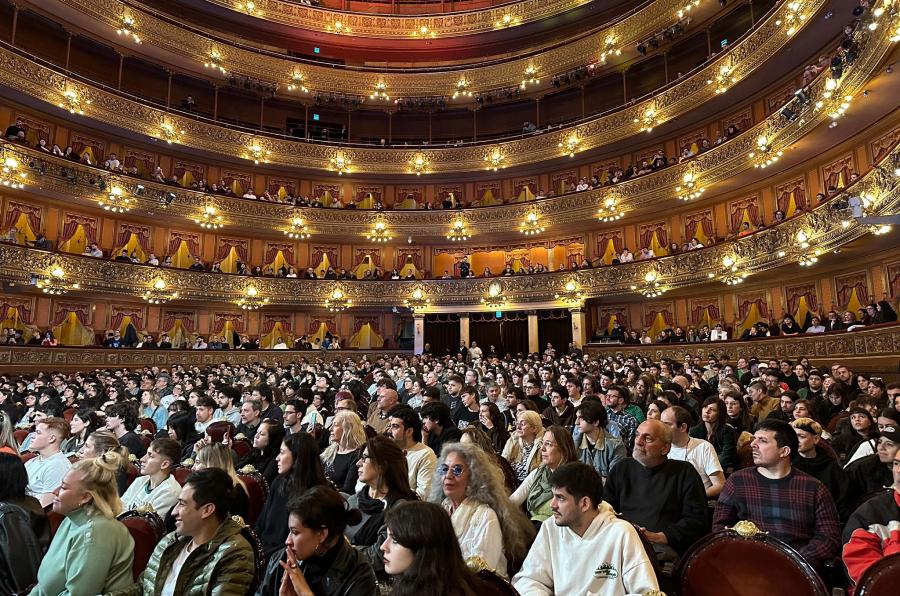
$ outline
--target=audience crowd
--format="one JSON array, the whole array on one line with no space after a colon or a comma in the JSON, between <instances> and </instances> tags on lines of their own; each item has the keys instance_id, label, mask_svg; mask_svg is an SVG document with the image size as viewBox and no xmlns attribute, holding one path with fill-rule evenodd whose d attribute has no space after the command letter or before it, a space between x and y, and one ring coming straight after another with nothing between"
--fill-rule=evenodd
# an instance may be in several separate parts
<instances>
[{"instance_id":1,"label":"audience crowd","mask_svg":"<svg viewBox=\"0 0 900 596\"><path fill-rule=\"evenodd\" d=\"M522 594L630 594L675 587L678 562L703 538L745 519L789 545L831 586L852 586L873 563L900 549L900 386L836 363L829 368L812 367L807 358L761 360L727 355L653 361L639 355L598 358L574 348L559 356L550 348L543 354L500 357L467 350L445 357L403 355L192 367L120 369L0 376L0 537L0 587L12 593L133 594L233 593L280 594L494 594L499 582L508 581ZM125 510L154 518L165 533L155 545L120 521Z\"/></svg>"}]
</instances>

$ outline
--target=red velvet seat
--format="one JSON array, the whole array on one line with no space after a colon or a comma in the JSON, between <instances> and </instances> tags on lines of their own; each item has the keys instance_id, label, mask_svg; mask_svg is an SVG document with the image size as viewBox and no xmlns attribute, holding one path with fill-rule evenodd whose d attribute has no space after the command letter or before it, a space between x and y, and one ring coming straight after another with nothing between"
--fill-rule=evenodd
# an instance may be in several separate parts
<instances>
[{"instance_id":1,"label":"red velvet seat","mask_svg":"<svg viewBox=\"0 0 900 596\"><path fill-rule=\"evenodd\" d=\"M217 443L222 442L224 435L227 433L229 437L235 437L235 426L229 421L220 420L212 423L206 429L206 433L212 441Z\"/></svg>"},{"instance_id":2,"label":"red velvet seat","mask_svg":"<svg viewBox=\"0 0 900 596\"><path fill-rule=\"evenodd\" d=\"M244 482L248 495L248 518L246 521L249 526L254 526L265 504L268 493L268 486L264 477L258 471L246 473L240 473L239 478Z\"/></svg>"},{"instance_id":3,"label":"red velvet seat","mask_svg":"<svg viewBox=\"0 0 900 596\"><path fill-rule=\"evenodd\" d=\"M30 431L27 429L16 429L13 434L18 444L21 445L27 437Z\"/></svg>"},{"instance_id":4,"label":"red velvet seat","mask_svg":"<svg viewBox=\"0 0 900 596\"><path fill-rule=\"evenodd\" d=\"M126 488L131 485L134 481L140 474L139 467L133 463L129 462L125 468L126 480Z\"/></svg>"},{"instance_id":5,"label":"red velvet seat","mask_svg":"<svg viewBox=\"0 0 900 596\"><path fill-rule=\"evenodd\" d=\"M257 586L265 574L267 563L268 562L264 554L262 543L258 536L253 530L251 526L245 523L241 530L241 534L251 546L254 557L254 578L247 592L248 595L255 594ZM239 515L232 518L239 522Z\"/></svg>"},{"instance_id":6,"label":"red velvet seat","mask_svg":"<svg viewBox=\"0 0 900 596\"><path fill-rule=\"evenodd\" d=\"M141 432L137 434L145 450L148 449L150 445L154 439L153 435L148 432L142 430Z\"/></svg>"},{"instance_id":7,"label":"red velvet seat","mask_svg":"<svg viewBox=\"0 0 900 596\"><path fill-rule=\"evenodd\" d=\"M895 554L884 558L874 564L862 575L856 589L855 596L895 596L900 588L900 554Z\"/></svg>"},{"instance_id":8,"label":"red velvet seat","mask_svg":"<svg viewBox=\"0 0 900 596\"><path fill-rule=\"evenodd\" d=\"M478 592L479 596L520 596L520 593L506 580L493 571L487 569L483 569L478 571L476 575L479 581Z\"/></svg>"},{"instance_id":9,"label":"red velvet seat","mask_svg":"<svg viewBox=\"0 0 900 596\"><path fill-rule=\"evenodd\" d=\"M63 416L66 420L67 422L71 423L71 422L75 415L77 411L75 408L66 408L63 412Z\"/></svg>"},{"instance_id":10,"label":"red velvet seat","mask_svg":"<svg viewBox=\"0 0 900 596\"><path fill-rule=\"evenodd\" d=\"M172 474L178 483L183 486L186 480L190 475L192 473L192 469L189 467L179 466L174 469Z\"/></svg>"},{"instance_id":11,"label":"red velvet seat","mask_svg":"<svg viewBox=\"0 0 900 596\"><path fill-rule=\"evenodd\" d=\"M56 512L51 509L48 509L47 514L50 534L51 540L55 534L66 517Z\"/></svg>"},{"instance_id":12,"label":"red velvet seat","mask_svg":"<svg viewBox=\"0 0 900 596\"><path fill-rule=\"evenodd\" d=\"M788 594L792 596L826 596L828 592L822 580L815 571L795 549L778 539L761 533L743 532L743 536L734 530L725 530L705 537L691 548L682 559L676 573L681 585L678 593L693 596L759 596Z\"/></svg>"},{"instance_id":13,"label":"red velvet seat","mask_svg":"<svg viewBox=\"0 0 900 596\"><path fill-rule=\"evenodd\" d=\"M237 460L240 461L248 455L252 449L252 443L246 439L236 439L232 441L231 446L237 456Z\"/></svg>"},{"instance_id":14,"label":"red velvet seat","mask_svg":"<svg viewBox=\"0 0 900 596\"><path fill-rule=\"evenodd\" d=\"M30 451L20 455L20 458L23 463L27 463L30 459L32 459L37 456L37 453Z\"/></svg>"},{"instance_id":15,"label":"red velvet seat","mask_svg":"<svg viewBox=\"0 0 900 596\"><path fill-rule=\"evenodd\" d=\"M156 546L165 534L165 526L159 515L154 512L140 512L132 510L122 513L118 518L128 529L134 540L133 576L136 580L146 567Z\"/></svg>"},{"instance_id":16,"label":"red velvet seat","mask_svg":"<svg viewBox=\"0 0 900 596\"><path fill-rule=\"evenodd\" d=\"M150 418L140 418L140 427L141 431L147 430L152 436L155 436L157 432L156 423Z\"/></svg>"}]
</instances>

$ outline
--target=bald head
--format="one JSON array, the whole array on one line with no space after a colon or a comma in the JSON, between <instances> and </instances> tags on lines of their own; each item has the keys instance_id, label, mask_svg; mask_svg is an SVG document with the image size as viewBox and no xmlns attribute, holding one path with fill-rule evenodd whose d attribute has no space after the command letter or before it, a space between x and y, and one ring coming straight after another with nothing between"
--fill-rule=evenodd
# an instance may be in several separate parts
<instances>
[{"instance_id":1,"label":"bald head","mask_svg":"<svg viewBox=\"0 0 900 596\"><path fill-rule=\"evenodd\" d=\"M654 467L665 463L669 451L671 447L673 433L671 428L659 420L649 419L640 424L636 433L633 458L646 467Z\"/></svg>"},{"instance_id":2,"label":"bald head","mask_svg":"<svg viewBox=\"0 0 900 596\"><path fill-rule=\"evenodd\" d=\"M393 389L385 388L379 393L378 406L381 411L386 412L393 408L399 402L398 393Z\"/></svg>"}]
</instances>

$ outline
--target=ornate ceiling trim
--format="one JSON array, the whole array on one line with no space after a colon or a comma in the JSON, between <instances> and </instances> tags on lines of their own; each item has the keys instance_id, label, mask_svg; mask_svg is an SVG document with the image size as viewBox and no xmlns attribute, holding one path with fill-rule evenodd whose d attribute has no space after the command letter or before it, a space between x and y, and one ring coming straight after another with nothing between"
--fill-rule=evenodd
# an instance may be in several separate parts
<instances>
[{"instance_id":1,"label":"ornate ceiling trim","mask_svg":"<svg viewBox=\"0 0 900 596\"><path fill-rule=\"evenodd\" d=\"M44 275L56 267L63 268L68 279L77 279L83 292L98 295L126 295L138 298L161 277L169 287L177 287L182 297L207 302L233 302L242 297L251 284L274 307L283 306L320 308L332 290L338 285L356 307L384 308L398 306L418 287L432 303L424 312L453 311L463 307L469 310L497 310L479 303L493 285L498 284L507 301L504 309L560 305L556 297L571 281L584 298L603 297L641 293L652 275L663 291L709 283L713 279L722 279L726 256L740 272L749 276L780 267L796 266L813 256L817 258L871 232L869 228L850 219L830 201L809 212L748 236L695 251L651 260L598 268L516 277L416 281L329 281L237 276L144 266L43 251L5 244L0 245L0 279L27 287L34 274ZM870 215L896 214L900 205L900 146L896 146L881 162L847 190L864 198Z\"/></svg>"},{"instance_id":2,"label":"ornate ceiling trim","mask_svg":"<svg viewBox=\"0 0 900 596\"><path fill-rule=\"evenodd\" d=\"M533 66L538 77L548 77L596 62L607 47L607 39L614 40L613 49L632 48L637 42L677 21L677 13L684 3L673 0L658 1L595 34L585 36L533 56L513 57L500 63L483 66L435 68L426 72L391 72L374 68L311 64L239 45L235 40L203 35L136 9L121 0L55 0L60 4L82 13L108 28L110 41L117 39L113 33L122 26L123 15L130 14L135 20L133 27L145 46L152 46L183 60L196 64L199 72L214 52L220 57L216 60L229 72L258 79L284 87L298 74L302 76L303 84L312 92L329 92L369 98L378 82L383 82L389 97L428 97L452 95L461 77L469 83L468 90L477 93L520 86L528 68ZM814 15L828 0L799 0L805 14ZM769 13L783 16L788 12L785 0L780 7ZM784 45L770 39L772 51Z\"/></svg>"},{"instance_id":3,"label":"ornate ceiling trim","mask_svg":"<svg viewBox=\"0 0 900 596\"><path fill-rule=\"evenodd\" d=\"M577 141L573 154L597 148L639 133L694 109L697 104L717 96L714 82L724 66L738 80L747 76L776 54L792 39L779 19L786 8L782 6L745 38L695 74L654 97L609 114L555 131L497 144L414 150L336 147L250 133L168 113L95 86L73 81L60 72L40 65L11 50L0 49L0 82L52 105L58 105L67 92L75 94L88 117L127 130L159 139L165 127L180 132L178 142L187 147L211 153L246 157L251 147L270 163L286 167L299 167L344 172L337 164L350 164L348 172L388 174L408 174L411 164L421 157L429 163L431 173L452 173L481 170L497 155L501 167L523 165L556 159L567 152L572 138ZM889 44L883 30L877 30L878 48L884 52ZM870 39L872 32L862 31L859 36ZM824 0L810 0L817 8Z\"/></svg>"},{"instance_id":4,"label":"ornate ceiling trim","mask_svg":"<svg viewBox=\"0 0 900 596\"><path fill-rule=\"evenodd\" d=\"M249 15L263 21L316 31L324 31L324 24L341 22L344 29L354 36L395 39L408 39L423 26L430 32L439 32L440 37L473 35L493 31L504 27L525 24L553 17L590 3L592 0L525 0L488 8L436 14L416 14L412 15L348 12L308 6L285 0L254 0L254 11ZM205 0L209 3L243 14L249 13L236 7L236 2L229 0Z\"/></svg>"}]
</instances>

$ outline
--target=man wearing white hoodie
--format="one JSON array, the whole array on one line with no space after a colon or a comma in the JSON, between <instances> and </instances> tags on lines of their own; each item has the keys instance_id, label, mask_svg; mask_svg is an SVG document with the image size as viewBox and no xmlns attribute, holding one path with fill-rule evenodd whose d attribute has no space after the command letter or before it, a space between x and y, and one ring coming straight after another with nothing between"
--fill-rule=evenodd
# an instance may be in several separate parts
<instances>
[{"instance_id":1,"label":"man wearing white hoodie","mask_svg":"<svg viewBox=\"0 0 900 596\"><path fill-rule=\"evenodd\" d=\"M588 594L600 596L624 596L659 589L654 570L636 531L630 523L617 518L611 508L602 501L602 480L595 468L580 462L572 462L561 465L550 477L552 517L543 523L519 573L513 579L513 585L522 596L564 594Z\"/></svg>"}]
</instances>

